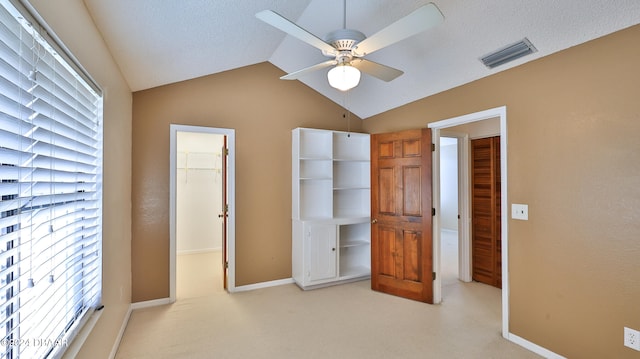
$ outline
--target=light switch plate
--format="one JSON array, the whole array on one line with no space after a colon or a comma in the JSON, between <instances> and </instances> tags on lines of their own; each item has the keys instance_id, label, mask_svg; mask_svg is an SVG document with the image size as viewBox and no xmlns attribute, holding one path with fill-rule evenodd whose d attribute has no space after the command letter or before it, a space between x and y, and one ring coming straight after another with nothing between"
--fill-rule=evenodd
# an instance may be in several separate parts
<instances>
[{"instance_id":1,"label":"light switch plate","mask_svg":"<svg viewBox=\"0 0 640 359\"><path fill-rule=\"evenodd\" d=\"M516 203L512 204L512 219L524 220L528 220L528 205L524 204L514 204Z\"/></svg>"}]
</instances>

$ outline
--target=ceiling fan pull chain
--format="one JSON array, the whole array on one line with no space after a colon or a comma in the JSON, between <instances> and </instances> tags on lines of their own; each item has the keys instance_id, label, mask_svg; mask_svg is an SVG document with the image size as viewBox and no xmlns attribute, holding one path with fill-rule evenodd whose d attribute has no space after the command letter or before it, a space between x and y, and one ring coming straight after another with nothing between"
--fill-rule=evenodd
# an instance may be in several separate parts
<instances>
[{"instance_id":1,"label":"ceiling fan pull chain","mask_svg":"<svg viewBox=\"0 0 640 359\"><path fill-rule=\"evenodd\" d=\"M349 100L349 92L351 91L344 91L344 107L346 111L346 114L342 116L347 118L347 137L350 137L350 119Z\"/></svg>"}]
</instances>

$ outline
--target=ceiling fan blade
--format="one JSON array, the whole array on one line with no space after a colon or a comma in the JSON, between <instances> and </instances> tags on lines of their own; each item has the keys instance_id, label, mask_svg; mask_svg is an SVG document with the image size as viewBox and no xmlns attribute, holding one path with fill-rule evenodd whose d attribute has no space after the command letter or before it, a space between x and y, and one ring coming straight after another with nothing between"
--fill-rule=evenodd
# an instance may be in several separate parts
<instances>
[{"instance_id":1,"label":"ceiling fan blade","mask_svg":"<svg viewBox=\"0 0 640 359\"><path fill-rule=\"evenodd\" d=\"M443 22L444 18L442 14L435 4L430 3L419 8L413 12L374 34L357 44L353 54L359 57L364 56L387 46L400 41L424 31Z\"/></svg>"},{"instance_id":2,"label":"ceiling fan blade","mask_svg":"<svg viewBox=\"0 0 640 359\"><path fill-rule=\"evenodd\" d=\"M325 68L333 66L337 64L337 60L329 60L309 67L296 71L280 77L280 79L285 80L296 80L305 74Z\"/></svg>"},{"instance_id":3,"label":"ceiling fan blade","mask_svg":"<svg viewBox=\"0 0 640 359\"><path fill-rule=\"evenodd\" d=\"M404 72L400 70L384 65L368 60L358 58L351 61L352 66L367 74L387 82L391 81L403 74Z\"/></svg>"},{"instance_id":4,"label":"ceiling fan blade","mask_svg":"<svg viewBox=\"0 0 640 359\"><path fill-rule=\"evenodd\" d=\"M336 49L319 38L290 21L284 17L270 10L264 10L255 14L255 16L259 19L270 25L319 49L328 54L336 54Z\"/></svg>"}]
</instances>

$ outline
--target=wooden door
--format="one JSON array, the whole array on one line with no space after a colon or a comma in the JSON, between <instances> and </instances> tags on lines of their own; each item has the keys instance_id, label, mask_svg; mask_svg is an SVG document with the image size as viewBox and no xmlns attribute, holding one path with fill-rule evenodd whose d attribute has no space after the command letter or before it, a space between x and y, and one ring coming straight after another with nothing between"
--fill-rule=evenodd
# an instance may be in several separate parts
<instances>
[{"instance_id":1,"label":"wooden door","mask_svg":"<svg viewBox=\"0 0 640 359\"><path fill-rule=\"evenodd\" d=\"M371 169L372 205L371 282L373 290L433 304L432 225L432 187L431 183L432 162L431 133L430 129L418 129L392 133L371 135Z\"/></svg>"},{"instance_id":2,"label":"wooden door","mask_svg":"<svg viewBox=\"0 0 640 359\"><path fill-rule=\"evenodd\" d=\"M471 140L472 178L472 276L473 280L501 288L501 210L500 137L486 138Z\"/></svg>"},{"instance_id":3,"label":"wooden door","mask_svg":"<svg viewBox=\"0 0 640 359\"><path fill-rule=\"evenodd\" d=\"M222 197L222 212L219 216L222 220L222 260L223 282L223 288L228 290L228 264L227 241L228 211L227 186L227 161L228 157L227 136L223 136L223 145L221 155L221 163Z\"/></svg>"}]
</instances>

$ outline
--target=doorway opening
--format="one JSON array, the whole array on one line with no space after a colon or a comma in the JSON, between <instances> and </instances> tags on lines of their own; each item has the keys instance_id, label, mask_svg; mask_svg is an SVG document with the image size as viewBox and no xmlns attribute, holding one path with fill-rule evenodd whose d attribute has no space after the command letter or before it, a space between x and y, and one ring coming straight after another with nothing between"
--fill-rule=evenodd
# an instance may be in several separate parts
<instances>
[{"instance_id":1,"label":"doorway opening","mask_svg":"<svg viewBox=\"0 0 640 359\"><path fill-rule=\"evenodd\" d=\"M459 202L459 190L461 190L459 182L458 138L454 136L449 137L445 134L441 132L439 147L440 147L440 207L441 213L440 218L441 232L441 274L443 290L445 293L448 286L456 284L458 280L462 280L461 275L462 272L459 267Z\"/></svg>"},{"instance_id":2,"label":"doorway opening","mask_svg":"<svg viewBox=\"0 0 640 359\"><path fill-rule=\"evenodd\" d=\"M509 311L508 264L507 207L507 150L506 106L492 109L432 123L427 126L432 129L433 144L436 144L433 159L433 199L436 212L433 223L433 237L434 269L436 276L434 283L434 303L442 302L443 278L443 244L442 234L443 224L441 200L441 150L440 137L453 137L457 139L458 177L458 246L458 279L465 282L471 281L471 251L470 226L471 222L469 146L471 137L486 137L496 134L500 136L500 208L502 220L500 226L501 247L502 297L502 335L507 339L509 335L508 324ZM474 128L472 135L470 127Z\"/></svg>"},{"instance_id":3,"label":"doorway opening","mask_svg":"<svg viewBox=\"0 0 640 359\"><path fill-rule=\"evenodd\" d=\"M226 289L231 292L235 289L234 261L235 248L234 181L235 175L233 150L235 141L234 130L193 126L171 125L170 152L170 301L174 302L178 298L184 298L204 296Z\"/></svg>"}]
</instances>

